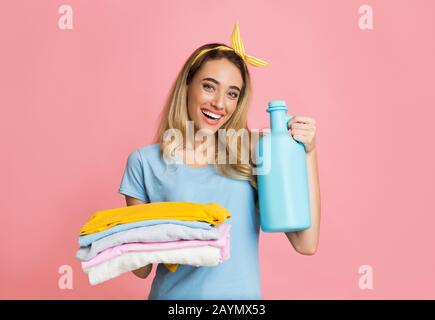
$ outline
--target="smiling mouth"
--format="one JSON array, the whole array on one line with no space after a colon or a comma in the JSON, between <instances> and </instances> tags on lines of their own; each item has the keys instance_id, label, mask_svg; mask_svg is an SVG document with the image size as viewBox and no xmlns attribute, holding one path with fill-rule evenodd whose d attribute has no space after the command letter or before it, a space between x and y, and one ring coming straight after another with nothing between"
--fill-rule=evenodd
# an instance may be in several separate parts
<instances>
[{"instance_id":1,"label":"smiling mouth","mask_svg":"<svg viewBox=\"0 0 435 320\"><path fill-rule=\"evenodd\" d=\"M222 117L222 115L219 115L204 109L201 109L201 111L204 115L206 117L212 120L216 120L216 121L221 119Z\"/></svg>"}]
</instances>

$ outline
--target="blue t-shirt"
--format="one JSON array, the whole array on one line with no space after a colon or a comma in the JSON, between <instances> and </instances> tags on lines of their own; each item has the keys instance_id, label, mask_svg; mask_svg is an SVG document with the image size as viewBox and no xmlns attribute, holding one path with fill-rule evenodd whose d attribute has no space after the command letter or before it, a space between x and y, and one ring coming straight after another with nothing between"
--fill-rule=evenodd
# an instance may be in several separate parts
<instances>
[{"instance_id":1,"label":"blue t-shirt","mask_svg":"<svg viewBox=\"0 0 435 320\"><path fill-rule=\"evenodd\" d=\"M170 272L163 264L159 264L153 281L149 299L261 299L258 245L260 223L258 213L255 207L254 189L247 180L234 179L226 177L217 173L214 165L198 168L192 168L184 164L168 164L160 157L160 144L153 144L135 150L129 155L119 190L120 194L127 195L148 202L174 201L204 203L215 202L227 208L231 214L231 218L225 222L231 224L230 237L230 258L214 267L198 267L180 264L176 272Z\"/></svg>"}]
</instances>

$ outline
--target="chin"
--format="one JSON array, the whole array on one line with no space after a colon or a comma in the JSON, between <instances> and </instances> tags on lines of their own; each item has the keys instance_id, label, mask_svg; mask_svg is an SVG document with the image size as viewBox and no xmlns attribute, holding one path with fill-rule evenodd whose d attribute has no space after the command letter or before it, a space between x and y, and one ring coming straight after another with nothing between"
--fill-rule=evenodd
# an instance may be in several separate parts
<instances>
[{"instance_id":1,"label":"chin","mask_svg":"<svg viewBox=\"0 0 435 320\"><path fill-rule=\"evenodd\" d=\"M216 127L205 124L201 124L199 128L198 129L206 130L210 130L212 133L216 133L219 128L220 127Z\"/></svg>"}]
</instances>

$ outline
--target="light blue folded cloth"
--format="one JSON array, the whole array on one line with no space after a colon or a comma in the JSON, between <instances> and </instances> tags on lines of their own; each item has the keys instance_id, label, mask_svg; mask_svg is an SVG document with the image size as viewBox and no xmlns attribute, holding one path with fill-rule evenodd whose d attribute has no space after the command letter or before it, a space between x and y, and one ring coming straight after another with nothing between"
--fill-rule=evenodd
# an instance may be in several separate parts
<instances>
[{"instance_id":1,"label":"light blue folded cloth","mask_svg":"<svg viewBox=\"0 0 435 320\"><path fill-rule=\"evenodd\" d=\"M121 224L105 230L99 232L78 237L78 240L80 247L85 247L98 240L115 233L131 229L136 228L161 224L169 223L173 224L182 225L192 228L196 228L208 230L212 229L214 227L212 225L206 222L196 221L183 221L171 219L167 219L163 220L155 219L157 220L144 220L132 223Z\"/></svg>"}]
</instances>

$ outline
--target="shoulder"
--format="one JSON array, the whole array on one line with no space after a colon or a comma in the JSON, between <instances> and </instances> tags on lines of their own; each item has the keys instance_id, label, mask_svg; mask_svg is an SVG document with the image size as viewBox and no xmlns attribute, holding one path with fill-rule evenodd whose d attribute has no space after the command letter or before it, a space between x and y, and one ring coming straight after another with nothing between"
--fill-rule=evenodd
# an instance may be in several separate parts
<instances>
[{"instance_id":1,"label":"shoulder","mask_svg":"<svg viewBox=\"0 0 435 320\"><path fill-rule=\"evenodd\" d=\"M160 160L160 144L149 144L151 145L144 146L136 149L132 152L131 153L129 157L133 157L135 160L143 164L146 163L152 163Z\"/></svg>"},{"instance_id":2,"label":"shoulder","mask_svg":"<svg viewBox=\"0 0 435 320\"><path fill-rule=\"evenodd\" d=\"M157 144L152 144L141 147L134 150L134 152L138 152L141 156L152 156L160 153L160 144L156 143Z\"/></svg>"}]
</instances>

